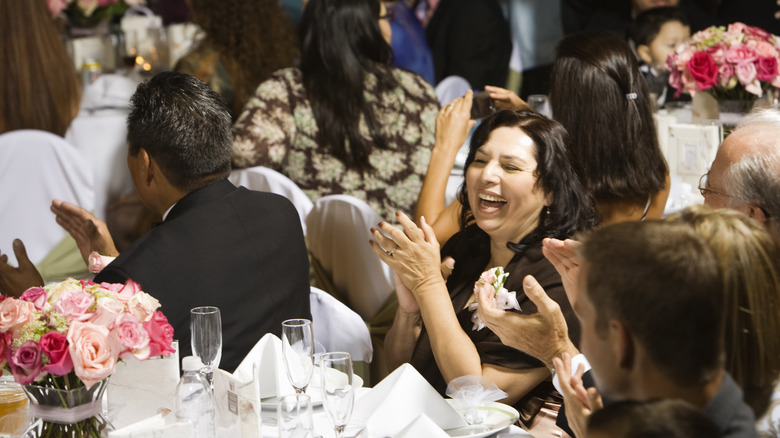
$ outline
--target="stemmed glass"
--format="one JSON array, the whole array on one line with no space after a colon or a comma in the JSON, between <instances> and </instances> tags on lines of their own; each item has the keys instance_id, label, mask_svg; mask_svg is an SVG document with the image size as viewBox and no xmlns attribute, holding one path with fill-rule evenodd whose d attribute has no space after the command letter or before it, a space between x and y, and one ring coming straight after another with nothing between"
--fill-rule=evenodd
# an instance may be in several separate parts
<instances>
[{"instance_id":1,"label":"stemmed glass","mask_svg":"<svg viewBox=\"0 0 780 438\"><path fill-rule=\"evenodd\" d=\"M212 378L214 370L218 367L221 359L222 349L222 337L221 316L219 308L212 306L202 306L191 309L191 345L193 354L199 356L204 366L202 372L212 386L213 384Z\"/></svg>"},{"instance_id":2,"label":"stemmed glass","mask_svg":"<svg viewBox=\"0 0 780 438\"><path fill-rule=\"evenodd\" d=\"M310 320L304 319L291 319L285 320L282 324L282 344L284 361L289 381L298 394L305 393L306 389L310 383L312 377L314 361L314 340L312 324Z\"/></svg>"},{"instance_id":3,"label":"stemmed glass","mask_svg":"<svg viewBox=\"0 0 780 438\"><path fill-rule=\"evenodd\" d=\"M323 354L320 366L323 405L330 421L334 427L336 438L341 438L352 413L354 397L352 363L350 354L345 352L335 352Z\"/></svg>"}]
</instances>

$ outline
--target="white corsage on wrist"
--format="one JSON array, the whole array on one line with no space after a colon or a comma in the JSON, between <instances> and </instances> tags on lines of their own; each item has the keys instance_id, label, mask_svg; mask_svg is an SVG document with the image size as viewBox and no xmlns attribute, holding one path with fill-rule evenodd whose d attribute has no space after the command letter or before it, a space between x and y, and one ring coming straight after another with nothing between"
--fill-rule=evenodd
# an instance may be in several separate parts
<instances>
[{"instance_id":1,"label":"white corsage on wrist","mask_svg":"<svg viewBox=\"0 0 780 438\"><path fill-rule=\"evenodd\" d=\"M514 309L520 311L521 309L517 300L515 291L509 292L504 286L509 274L505 272L501 266L489 269L481 274L477 283L483 284L490 284L495 290L495 296L497 307L503 310ZM469 304L468 309L474 312L470 320L474 323L473 330L478 331L485 327L485 324L481 321L477 312L478 304L476 300Z\"/></svg>"}]
</instances>

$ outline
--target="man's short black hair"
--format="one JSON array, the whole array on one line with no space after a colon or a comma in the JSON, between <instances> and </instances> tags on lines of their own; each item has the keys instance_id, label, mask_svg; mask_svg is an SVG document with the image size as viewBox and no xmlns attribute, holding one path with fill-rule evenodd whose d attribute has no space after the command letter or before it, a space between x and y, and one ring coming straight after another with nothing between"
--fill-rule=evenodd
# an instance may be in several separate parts
<instances>
[{"instance_id":1,"label":"man's short black hair","mask_svg":"<svg viewBox=\"0 0 780 438\"><path fill-rule=\"evenodd\" d=\"M204 82L192 76L176 72L162 72L139 86L131 99L131 111L127 119L129 152L134 157L142 147L155 161L171 184L178 189L189 192L205 185L214 180L226 178L231 169L230 154L232 145L231 118L223 99Z\"/></svg>"}]
</instances>

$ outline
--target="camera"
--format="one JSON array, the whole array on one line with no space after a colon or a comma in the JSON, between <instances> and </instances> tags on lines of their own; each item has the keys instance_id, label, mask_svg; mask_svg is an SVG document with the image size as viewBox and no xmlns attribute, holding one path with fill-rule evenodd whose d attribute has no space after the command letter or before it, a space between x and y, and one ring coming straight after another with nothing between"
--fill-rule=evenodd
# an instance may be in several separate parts
<instances>
[{"instance_id":1,"label":"camera","mask_svg":"<svg viewBox=\"0 0 780 438\"><path fill-rule=\"evenodd\" d=\"M489 95L488 91L478 91L473 94L470 119L478 120L487 117L496 111L493 99Z\"/></svg>"}]
</instances>

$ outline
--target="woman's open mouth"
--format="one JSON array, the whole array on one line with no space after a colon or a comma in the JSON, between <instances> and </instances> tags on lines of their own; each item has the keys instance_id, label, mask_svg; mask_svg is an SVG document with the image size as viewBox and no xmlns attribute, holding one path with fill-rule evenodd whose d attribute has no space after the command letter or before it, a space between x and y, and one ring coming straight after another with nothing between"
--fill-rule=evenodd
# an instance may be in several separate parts
<instances>
[{"instance_id":1,"label":"woman's open mouth","mask_svg":"<svg viewBox=\"0 0 780 438\"><path fill-rule=\"evenodd\" d=\"M502 207L507 203L507 200L504 198L496 196L483 193L479 193L479 205L480 209L489 212L496 211Z\"/></svg>"}]
</instances>

